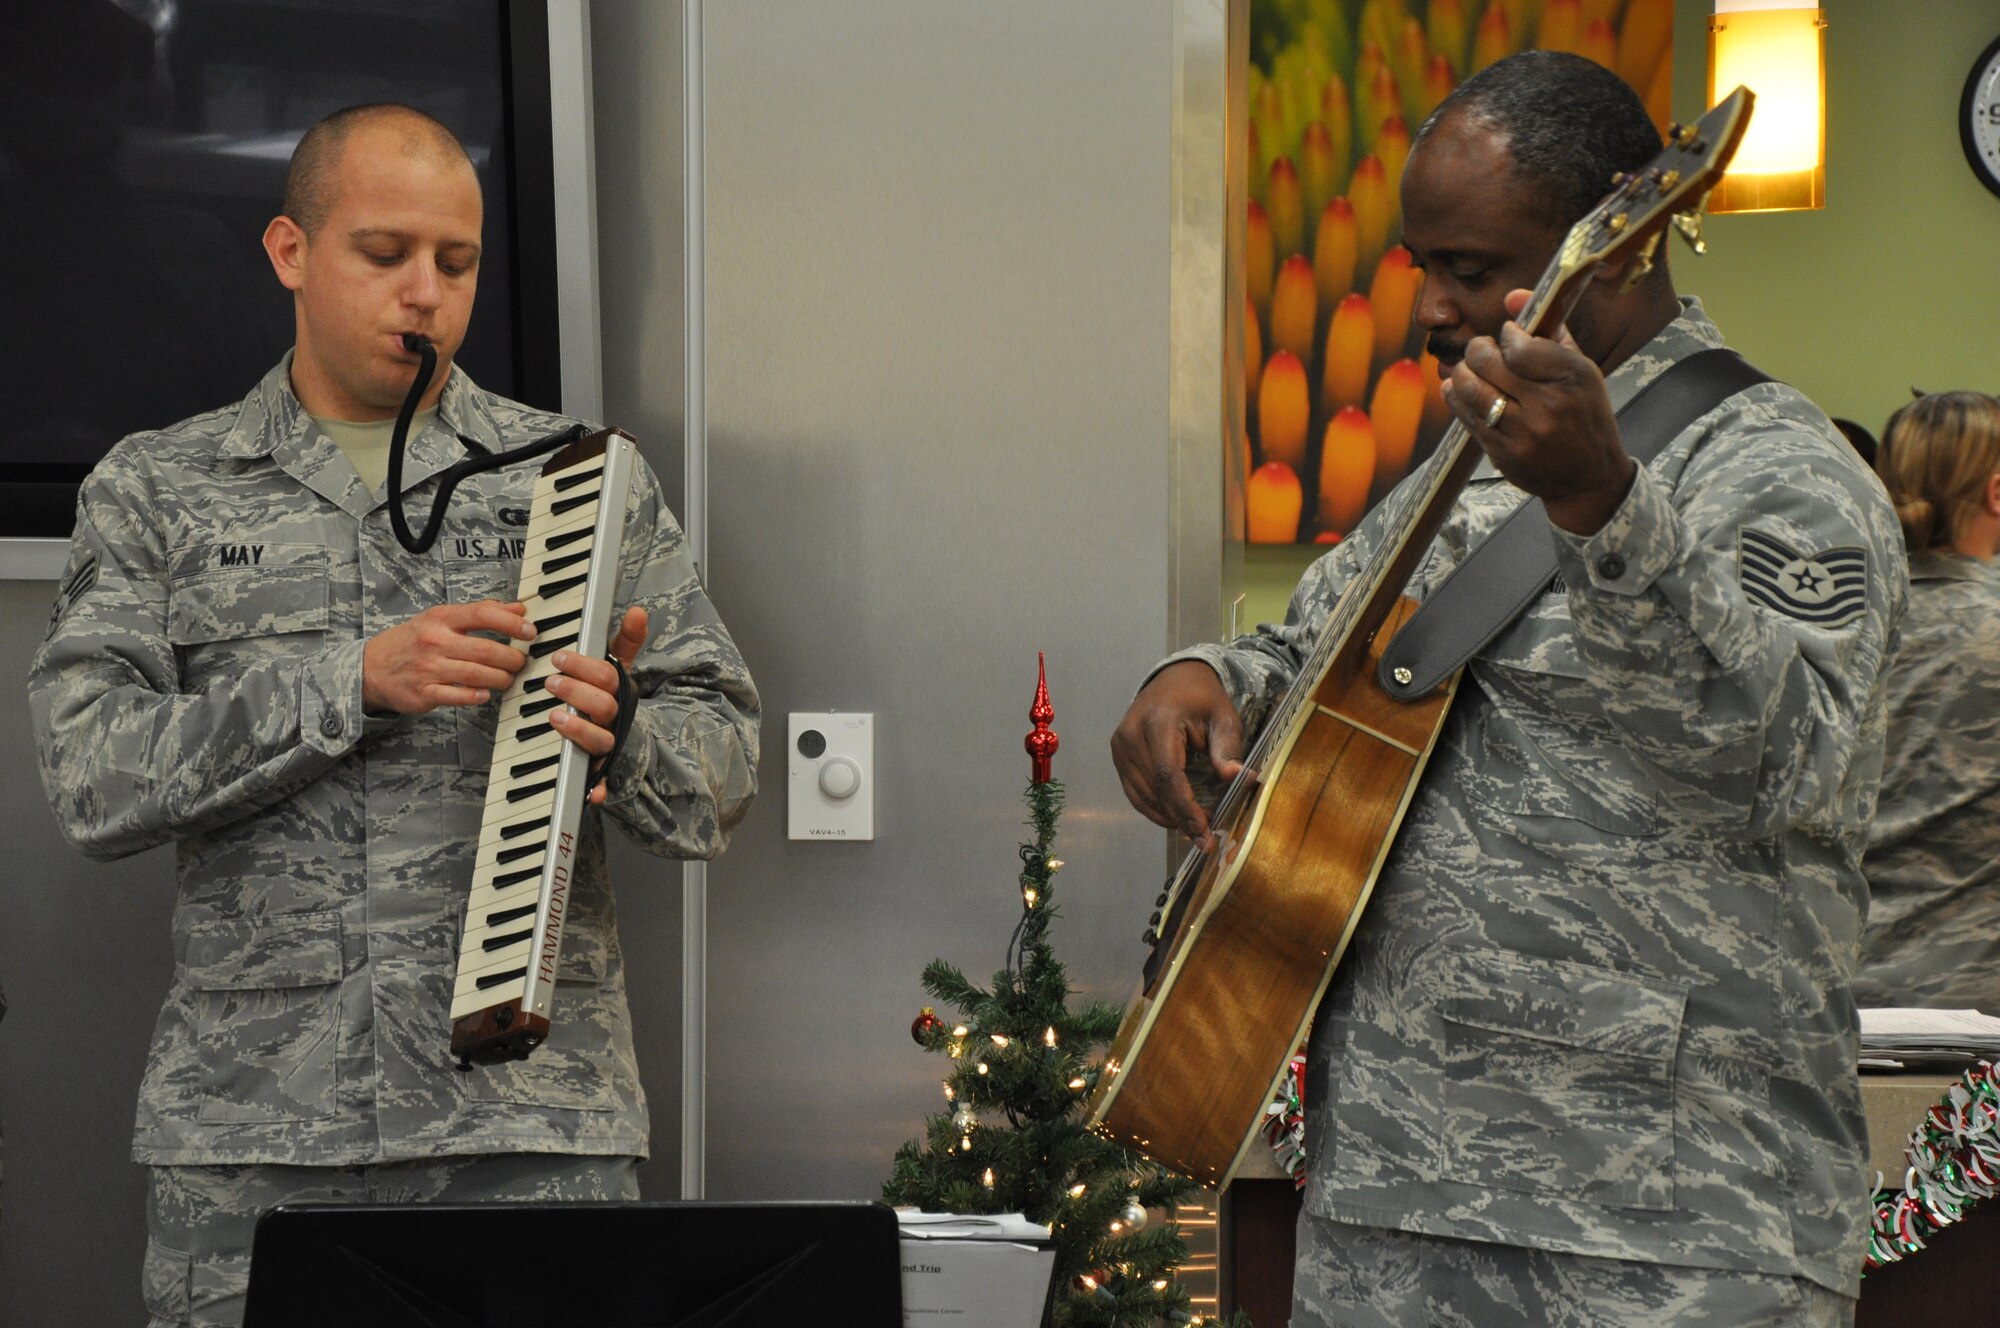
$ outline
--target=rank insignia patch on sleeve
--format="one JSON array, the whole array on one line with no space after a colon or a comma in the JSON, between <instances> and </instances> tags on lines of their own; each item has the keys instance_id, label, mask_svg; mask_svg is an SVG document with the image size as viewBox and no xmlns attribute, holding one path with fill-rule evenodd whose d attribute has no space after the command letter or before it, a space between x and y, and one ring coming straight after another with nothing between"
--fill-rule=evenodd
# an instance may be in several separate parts
<instances>
[{"instance_id":1,"label":"rank insignia patch on sleeve","mask_svg":"<svg viewBox=\"0 0 2000 1328\"><path fill-rule=\"evenodd\" d=\"M1859 618L1867 608L1867 552L1859 546L1831 549L1807 555L1763 531L1745 528L1739 531L1739 580L1750 600L1796 620L1827 629L1839 628Z\"/></svg>"},{"instance_id":2,"label":"rank insignia patch on sleeve","mask_svg":"<svg viewBox=\"0 0 2000 1328\"><path fill-rule=\"evenodd\" d=\"M94 586L98 575L99 563L95 554L89 554L72 570L62 585L51 611L45 631L45 639L53 634L68 611L83 594Z\"/></svg>"}]
</instances>

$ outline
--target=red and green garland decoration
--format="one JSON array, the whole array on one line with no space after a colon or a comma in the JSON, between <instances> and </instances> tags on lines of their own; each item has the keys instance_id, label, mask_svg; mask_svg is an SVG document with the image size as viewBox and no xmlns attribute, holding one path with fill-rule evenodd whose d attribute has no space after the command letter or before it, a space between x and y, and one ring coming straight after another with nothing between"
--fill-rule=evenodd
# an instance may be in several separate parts
<instances>
[{"instance_id":1,"label":"red and green garland decoration","mask_svg":"<svg viewBox=\"0 0 2000 1328\"><path fill-rule=\"evenodd\" d=\"M1304 1188L1307 1177L1304 1092L1305 1056L1295 1054L1290 1060L1280 1093L1266 1108L1266 1117L1262 1130L1275 1155L1280 1170L1292 1177L1296 1188Z\"/></svg>"},{"instance_id":2,"label":"red and green garland decoration","mask_svg":"<svg viewBox=\"0 0 2000 1328\"><path fill-rule=\"evenodd\" d=\"M1875 1194L1865 1269L1874 1269L1903 1259L1924 1248L1929 1237L1961 1219L1979 1201L2000 1193L2000 1071L1984 1060L1964 1074L1928 1112L1905 1146L1909 1164L1901 1189L1881 1189Z\"/></svg>"}]
</instances>

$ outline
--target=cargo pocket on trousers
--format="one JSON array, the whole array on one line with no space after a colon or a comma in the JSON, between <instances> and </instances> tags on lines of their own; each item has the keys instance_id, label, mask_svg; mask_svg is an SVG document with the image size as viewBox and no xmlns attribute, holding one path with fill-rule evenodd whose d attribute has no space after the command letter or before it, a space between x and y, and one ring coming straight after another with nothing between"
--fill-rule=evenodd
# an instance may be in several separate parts
<instances>
[{"instance_id":1,"label":"cargo pocket on trousers","mask_svg":"<svg viewBox=\"0 0 2000 1328\"><path fill-rule=\"evenodd\" d=\"M142 1301L152 1324L180 1325L188 1321L191 1309L192 1260L189 1255L149 1240L145 1249L142 1266Z\"/></svg>"},{"instance_id":2,"label":"cargo pocket on trousers","mask_svg":"<svg viewBox=\"0 0 2000 1328\"><path fill-rule=\"evenodd\" d=\"M1445 1042L1444 1180L1489 1188L1522 1191L1596 1205L1663 1210L1674 1205L1674 1067L1686 996L1684 988L1568 963L1473 951L1449 966L1443 1011Z\"/></svg>"},{"instance_id":3,"label":"cargo pocket on trousers","mask_svg":"<svg viewBox=\"0 0 2000 1328\"><path fill-rule=\"evenodd\" d=\"M315 1120L334 1111L342 927L337 912L322 911L256 921L226 920L194 924L190 929L184 973L194 1006L202 1095L197 1119L218 1124Z\"/></svg>"},{"instance_id":4,"label":"cargo pocket on trousers","mask_svg":"<svg viewBox=\"0 0 2000 1328\"><path fill-rule=\"evenodd\" d=\"M557 980L551 1009L549 1038L522 1061L476 1067L459 1077L468 1100L559 1110L608 1111L617 1106L609 1081L618 1057L612 1042L612 1018L596 998L606 971L606 946L602 938L587 931L573 930L564 935L557 967Z\"/></svg>"}]
</instances>

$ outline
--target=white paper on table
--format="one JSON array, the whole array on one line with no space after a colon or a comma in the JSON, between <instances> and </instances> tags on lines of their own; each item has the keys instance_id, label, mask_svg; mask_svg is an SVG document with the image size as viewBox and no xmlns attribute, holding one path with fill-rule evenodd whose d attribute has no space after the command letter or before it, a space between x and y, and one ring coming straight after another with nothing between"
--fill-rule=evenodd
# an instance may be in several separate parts
<instances>
[{"instance_id":1,"label":"white paper on table","mask_svg":"<svg viewBox=\"0 0 2000 1328\"><path fill-rule=\"evenodd\" d=\"M1024 1240L1047 1240L1053 1235L1050 1227L1029 1221L1020 1212L982 1215L925 1212L914 1209L896 1209L896 1215L900 1233L905 1238L926 1239L942 1237Z\"/></svg>"},{"instance_id":2,"label":"white paper on table","mask_svg":"<svg viewBox=\"0 0 2000 1328\"><path fill-rule=\"evenodd\" d=\"M913 1238L906 1234L900 1245L905 1328L1038 1328L1048 1300L1055 1259L1055 1249L1011 1240L930 1236Z\"/></svg>"},{"instance_id":3,"label":"white paper on table","mask_svg":"<svg viewBox=\"0 0 2000 1328\"><path fill-rule=\"evenodd\" d=\"M2000 1054L2000 1019L1973 1009L1950 1010L1903 1007L1883 1007L1859 1011L1862 1058L1918 1059L1937 1057L1967 1060Z\"/></svg>"}]
</instances>

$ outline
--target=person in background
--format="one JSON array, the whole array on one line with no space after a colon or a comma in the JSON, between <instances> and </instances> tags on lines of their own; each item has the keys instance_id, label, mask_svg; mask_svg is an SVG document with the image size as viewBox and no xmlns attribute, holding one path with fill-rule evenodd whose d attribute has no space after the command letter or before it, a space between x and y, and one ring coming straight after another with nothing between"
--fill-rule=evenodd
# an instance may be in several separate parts
<instances>
[{"instance_id":1,"label":"person in background","mask_svg":"<svg viewBox=\"0 0 2000 1328\"><path fill-rule=\"evenodd\" d=\"M1405 592L1422 599L1530 494L1542 499L1559 578L1473 659L1348 950L1313 1018L1306 1083L1308 1171L1298 1235L1293 1328L1838 1325L1853 1319L1868 1212L1851 979L1866 892L1858 861L1880 767L1884 707L1880 682L1907 584L1894 515L1874 478L1817 407L1787 385L1766 381L1722 402L1642 467L1626 452L1613 411L1673 364L1723 341L1696 301L1677 297L1664 262L1643 274L1629 254L1597 267L1559 334L1532 336L1514 321L1570 229L1623 173L1647 167L1661 143L1635 93L1612 73L1575 55L1536 51L1499 60L1462 83L1418 130L1402 177L1403 237L1423 275L1414 314L1440 364L1448 400L1485 455ZM1378 545L1389 500L1304 575L1284 624L1168 660L1143 686L1112 741L1127 797L1155 822L1201 837L1209 826L1186 773L1192 756L1233 778L1253 735L1297 676L1317 632Z\"/></svg>"},{"instance_id":2,"label":"person in background","mask_svg":"<svg viewBox=\"0 0 2000 1328\"><path fill-rule=\"evenodd\" d=\"M537 633L515 596L536 462L475 474L454 489L436 545L415 555L395 539L383 490L390 429L420 364L404 335L428 337L439 359L410 435L404 477L414 511L428 511L448 464L543 438L573 422L482 391L453 365L473 304L481 254L482 194L466 150L443 124L406 106L372 105L336 112L303 136L263 246L294 310L295 346L241 402L118 443L83 484L70 560L29 684L43 783L66 838L90 855L110 859L171 842L176 853L175 967L141 1085L133 1157L148 1168L148 1241L142 1285L151 1328L227 1328L242 1321L255 1219L278 1202L637 1198L636 1163L649 1144L604 849L603 819L664 857L713 857L754 795L760 707L746 667L704 592L655 477L639 466L625 520L614 602L625 607L611 649L638 685L627 738L591 795L578 838L549 1039L526 1061L459 1071L449 1053L451 994L501 695ZM621 707L611 663L556 651L552 727L596 758L612 754Z\"/></svg>"},{"instance_id":3,"label":"person in background","mask_svg":"<svg viewBox=\"0 0 2000 1328\"><path fill-rule=\"evenodd\" d=\"M1877 441L1873 433L1864 426L1853 420L1834 416L1832 422L1862 459L1872 467L1877 458Z\"/></svg>"},{"instance_id":4,"label":"person in background","mask_svg":"<svg viewBox=\"0 0 2000 1328\"><path fill-rule=\"evenodd\" d=\"M1864 862L1871 900L1854 992L1862 1006L1972 1008L2000 1016L2000 561L2000 400L1975 391L1924 394L1897 411L1886 427L1877 470L1898 513L1910 559L1912 592L1901 643L1888 671L1889 717L1883 783Z\"/></svg>"}]
</instances>

